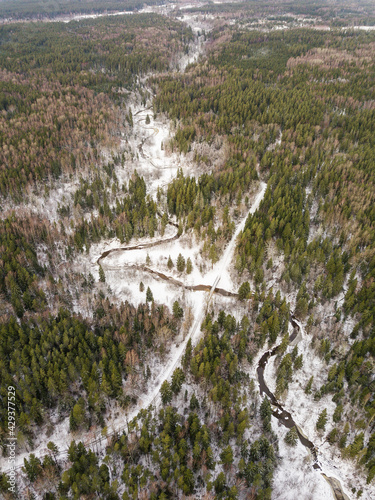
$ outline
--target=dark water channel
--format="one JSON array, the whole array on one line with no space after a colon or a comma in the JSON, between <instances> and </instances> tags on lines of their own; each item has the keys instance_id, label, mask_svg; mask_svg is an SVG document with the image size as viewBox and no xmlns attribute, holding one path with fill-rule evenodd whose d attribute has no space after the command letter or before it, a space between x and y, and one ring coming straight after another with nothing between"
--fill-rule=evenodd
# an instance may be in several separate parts
<instances>
[{"instance_id":1,"label":"dark water channel","mask_svg":"<svg viewBox=\"0 0 375 500\"><path fill-rule=\"evenodd\" d=\"M274 408L272 412L273 416L285 427L289 429L295 427L301 444L307 448L311 452L313 459L313 468L320 471L322 475L330 485L334 496L336 500L350 500L343 491L340 482L335 478L330 477L322 472L322 467L318 460L318 450L312 441L311 441L303 434L290 413L284 409L275 396L270 390L265 381L264 377L264 373L267 363L271 357L276 355L280 347L280 343L279 345L270 350L266 351L258 362L257 373L258 381L259 383L260 395L266 394ZM289 320L293 327L293 332L289 339L289 343L295 340L301 329L295 317L291 314Z\"/></svg>"},{"instance_id":2,"label":"dark water channel","mask_svg":"<svg viewBox=\"0 0 375 500\"><path fill-rule=\"evenodd\" d=\"M318 459L318 451L314 443L305 436L295 422L291 414L286 410L282 406L266 384L264 376L264 372L267 364L270 358L276 355L280 347L280 343L272 349L265 352L259 360L257 370L257 375L259 384L260 394L266 394L274 408L272 412L273 416L285 427L289 429L295 427L301 444L307 448L311 453L313 458L313 468L320 471L322 475L330 485L335 499L338 500L350 500L347 495L343 492L340 482L335 478L327 476L322 470L322 467ZM204 284L196 285L186 285L182 282L176 279L142 265L132 265L128 267L133 267L156 276L161 279L177 286L193 291L210 291L212 287ZM112 249L103 253L97 261L98 265L102 259L115 252L148 248L168 242L180 238L178 233L170 238L150 243L141 244L136 246ZM299 323L292 313L288 319L293 327L293 332L288 341L293 342L301 330ZM216 287L214 293L228 297L235 297L239 295Z\"/></svg>"}]
</instances>

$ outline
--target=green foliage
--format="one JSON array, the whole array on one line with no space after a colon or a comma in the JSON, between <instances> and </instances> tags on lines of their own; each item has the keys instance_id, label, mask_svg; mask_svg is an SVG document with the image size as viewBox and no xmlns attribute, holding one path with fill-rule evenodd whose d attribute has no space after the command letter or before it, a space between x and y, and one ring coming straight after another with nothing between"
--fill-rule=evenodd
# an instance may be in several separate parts
<instances>
[{"instance_id":1,"label":"green foliage","mask_svg":"<svg viewBox=\"0 0 375 500\"><path fill-rule=\"evenodd\" d=\"M148 285L146 292L146 301L149 302L153 302L154 299L153 296L152 292L149 286Z\"/></svg>"},{"instance_id":2,"label":"green foliage","mask_svg":"<svg viewBox=\"0 0 375 500\"><path fill-rule=\"evenodd\" d=\"M182 318L184 313L183 309L180 305L178 301L175 301L173 304L173 313L174 317L178 319Z\"/></svg>"},{"instance_id":3,"label":"green foliage","mask_svg":"<svg viewBox=\"0 0 375 500\"><path fill-rule=\"evenodd\" d=\"M183 384L185 380L185 376L183 370L180 368L176 368L172 375L171 388L174 394L178 394L181 390L182 384Z\"/></svg>"},{"instance_id":4,"label":"green foliage","mask_svg":"<svg viewBox=\"0 0 375 500\"><path fill-rule=\"evenodd\" d=\"M88 0L58 0L52 3L47 3L37 0L21 0L13 1L5 0L1 3L0 12L1 17L17 19L32 18L38 18L41 16L53 17L65 14L80 13L80 14L93 12L98 13L109 11L137 11L145 5L153 5L159 3L155 0L148 0L144 1L134 0L103 0L100 4L96 4Z\"/></svg>"},{"instance_id":5,"label":"green foliage","mask_svg":"<svg viewBox=\"0 0 375 500\"><path fill-rule=\"evenodd\" d=\"M324 430L328 419L327 414L327 409L323 409L321 413L319 415L316 425L317 430Z\"/></svg>"},{"instance_id":6,"label":"green foliage","mask_svg":"<svg viewBox=\"0 0 375 500\"><path fill-rule=\"evenodd\" d=\"M104 283L105 281L105 274L101 265L99 265L99 281Z\"/></svg>"},{"instance_id":7,"label":"green foliage","mask_svg":"<svg viewBox=\"0 0 375 500\"><path fill-rule=\"evenodd\" d=\"M160 388L160 392L163 405L166 405L170 403L172 399L173 395L173 391L170 383L166 380L162 383L162 384ZM176 383L175 386L173 387L176 387Z\"/></svg>"},{"instance_id":8,"label":"green foliage","mask_svg":"<svg viewBox=\"0 0 375 500\"><path fill-rule=\"evenodd\" d=\"M293 426L286 434L284 439L288 446L294 447L297 445L298 439L298 434L295 426Z\"/></svg>"},{"instance_id":9,"label":"green foliage","mask_svg":"<svg viewBox=\"0 0 375 500\"><path fill-rule=\"evenodd\" d=\"M187 274L191 274L191 273L193 269L192 262L190 257L188 257L186 263L186 272Z\"/></svg>"},{"instance_id":10,"label":"green foliage","mask_svg":"<svg viewBox=\"0 0 375 500\"><path fill-rule=\"evenodd\" d=\"M250 295L250 285L248 281L244 282L244 284L243 282L239 288L238 293L239 300L243 301L244 300L248 299Z\"/></svg>"},{"instance_id":11,"label":"green foliage","mask_svg":"<svg viewBox=\"0 0 375 500\"><path fill-rule=\"evenodd\" d=\"M181 253L179 253L177 260L177 268L178 272L182 273L185 269L185 260Z\"/></svg>"},{"instance_id":12,"label":"green foliage","mask_svg":"<svg viewBox=\"0 0 375 500\"><path fill-rule=\"evenodd\" d=\"M0 276L0 297L12 306L14 313L21 319L26 311L37 311L45 307L46 303L45 296L42 290L40 290L37 281L37 277L41 278L45 275L45 271L38 261L36 250L36 245L39 240L47 240L47 232L45 224L38 222L33 218L28 218L24 220L17 219L14 215L0 221L0 245L2 249L1 255ZM34 227L34 234L30 234L29 229L30 224Z\"/></svg>"},{"instance_id":13,"label":"green foliage","mask_svg":"<svg viewBox=\"0 0 375 500\"><path fill-rule=\"evenodd\" d=\"M229 446L227 446L222 452L220 455L221 462L227 469L233 462L233 451L231 447Z\"/></svg>"},{"instance_id":14,"label":"green foliage","mask_svg":"<svg viewBox=\"0 0 375 500\"><path fill-rule=\"evenodd\" d=\"M0 129L7 133L0 133L0 161L8 166L0 171L0 194L4 197L11 195L21 199L26 186L52 181L64 174L71 174L77 167L97 161L97 147L109 140L118 118L118 112L113 103L121 101L119 90L134 85L135 75L148 71L161 71L167 68L172 51L186 44L192 35L190 28L185 28L179 23L159 16L147 14L138 16L113 16L70 23L33 23L2 25L0 31L0 66L8 75L0 84L0 110L5 111L0 117ZM158 44L150 44L149 39L155 36L154 29L158 30ZM138 30L142 30L142 37L137 36Z\"/></svg>"},{"instance_id":15,"label":"green foliage","mask_svg":"<svg viewBox=\"0 0 375 500\"><path fill-rule=\"evenodd\" d=\"M197 181L195 177L184 177L182 170L178 171L177 178L172 181L168 186L167 193L167 200L169 213L174 214L179 218L186 217L186 229L194 229L197 234L208 237L207 244L211 248L213 243L222 237L227 240L232 236L233 226L230 221L228 214L224 215L221 226L216 231L213 224L216 211L215 207L211 203L215 194L232 197L234 192L243 186L243 179L245 179L246 187L250 186L251 182L257 175L253 164L248 161L245 167L238 161L228 161L225 170L216 174L202 174ZM205 232L202 228L207 228Z\"/></svg>"},{"instance_id":16,"label":"green foliage","mask_svg":"<svg viewBox=\"0 0 375 500\"><path fill-rule=\"evenodd\" d=\"M93 206L98 209L99 215L95 217L91 217L90 221L83 219L76 224L74 234L70 239L70 245L79 251L83 251L84 244L88 248L93 243L98 242L103 238L109 238L117 236L121 242L129 242L131 238L149 235L153 237L158 226L157 219L157 210L156 203L148 196L146 196L146 185L144 179L135 171L126 188L126 194L121 200L117 198L115 207L110 208L108 201L109 193L105 190L100 189L100 183L96 189L91 184L89 190L85 189L85 184L82 189L83 193L91 192L90 197L93 197ZM80 199L77 195L75 199Z\"/></svg>"},{"instance_id":17,"label":"green foliage","mask_svg":"<svg viewBox=\"0 0 375 500\"><path fill-rule=\"evenodd\" d=\"M69 461L72 463L71 467L62 474L62 480L59 486L59 490L60 494L65 495L69 494L76 499L89 495L97 494L102 498L108 498L111 492L110 485L110 477L107 465L103 464L100 466L98 465L99 461L97 455L91 450L87 451L81 442L77 444L74 440L69 447L68 452Z\"/></svg>"},{"instance_id":18,"label":"green foliage","mask_svg":"<svg viewBox=\"0 0 375 500\"><path fill-rule=\"evenodd\" d=\"M190 402L189 406L190 410L194 411L195 410L199 409L199 403L198 399L195 394L196 393L193 393L190 399Z\"/></svg>"},{"instance_id":19,"label":"green foliage","mask_svg":"<svg viewBox=\"0 0 375 500\"><path fill-rule=\"evenodd\" d=\"M35 482L39 475L41 474L42 470L42 465L40 459L33 454L30 454L29 459L24 458L24 468L26 472L28 478L30 482Z\"/></svg>"},{"instance_id":20,"label":"green foliage","mask_svg":"<svg viewBox=\"0 0 375 500\"><path fill-rule=\"evenodd\" d=\"M306 383L305 392L307 394L311 394L312 390L312 386L314 378L314 376L311 376L307 384Z\"/></svg>"},{"instance_id":21,"label":"green foliage","mask_svg":"<svg viewBox=\"0 0 375 500\"><path fill-rule=\"evenodd\" d=\"M77 403L73 406L70 416L70 429L71 431L75 431L84 424L86 420L85 407L85 402L83 398L80 398Z\"/></svg>"},{"instance_id":22,"label":"green foliage","mask_svg":"<svg viewBox=\"0 0 375 500\"><path fill-rule=\"evenodd\" d=\"M272 411L270 402L267 397L264 397L260 407L260 415L262 420L264 432L270 432L271 430L271 421Z\"/></svg>"},{"instance_id":23,"label":"green foliage","mask_svg":"<svg viewBox=\"0 0 375 500\"><path fill-rule=\"evenodd\" d=\"M158 313L152 319L147 306L140 306L136 309L125 305L119 310L111 309L107 317L103 308L103 319L92 327L86 322L72 316L62 309L57 317L38 317L18 324L14 317L0 325L0 354L2 362L0 369L0 376L4 383L0 390L1 398L6 397L6 388L10 385L16 388L16 410L20 429L27 435L31 435L30 423L41 424L48 409L58 407L61 415L71 415L71 425L73 429L90 422L99 422L106 406L106 398L117 398L122 396L122 382L132 367L126 355L129 351L134 356L141 356L139 344L151 348L156 327L167 325L171 319L165 310L164 315ZM0 411L1 422L6 425L6 407ZM83 395L79 400L76 394Z\"/></svg>"}]
</instances>

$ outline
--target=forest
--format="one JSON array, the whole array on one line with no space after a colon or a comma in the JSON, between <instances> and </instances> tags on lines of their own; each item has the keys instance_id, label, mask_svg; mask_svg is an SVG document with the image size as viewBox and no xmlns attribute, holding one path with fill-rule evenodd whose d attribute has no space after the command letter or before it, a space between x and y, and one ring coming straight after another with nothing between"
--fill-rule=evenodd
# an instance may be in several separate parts
<instances>
[{"instance_id":1,"label":"forest","mask_svg":"<svg viewBox=\"0 0 375 500\"><path fill-rule=\"evenodd\" d=\"M39 0L3 0L0 4L0 17L5 19L9 18L13 20L18 19L38 19L51 18L62 15L81 14L96 14L106 12L128 11L132 12L140 10L145 5L156 5L162 1L158 0L102 0L99 4L93 0L67 0L63 1L59 0L51 2L46 2Z\"/></svg>"},{"instance_id":2,"label":"forest","mask_svg":"<svg viewBox=\"0 0 375 500\"><path fill-rule=\"evenodd\" d=\"M283 405L299 383L305 406L314 409L313 440L358 476L344 483L358 499L373 488L375 473L374 374L375 358L375 178L374 31L352 28L364 24L371 26L375 17L370 4L287 1L204 5L190 8L168 7L169 16L150 13L63 22L7 22L0 25L0 376L4 383L0 389L0 442L3 458L7 460L7 386L16 388L17 452L24 454L16 494L9 493L9 479L4 470L0 475L0 492L6 498L201 498L270 499L278 495L286 460L300 444L296 427L283 429L269 398L259 393L256 370L263 351L276 349L267 376L274 375L273 392ZM0 17L28 18L122 10L137 11L144 5L138 2L44 2L0 2ZM221 294L207 301L201 290L209 290L229 242L233 245ZM143 262L106 263L104 255L131 247L144 253ZM157 271L178 282L163 297ZM320 368L305 380L303 372L312 357ZM56 429L66 429L66 450L56 438ZM296 26L296 17L316 18L308 27ZM268 29L269 23L285 22L288 29ZM256 210L251 210L262 185L264 194ZM155 167L151 153L168 166ZM165 238L177 246L157 246ZM203 287L194 299L194 285ZM157 11L160 2L147 2Z\"/></svg>"},{"instance_id":3,"label":"forest","mask_svg":"<svg viewBox=\"0 0 375 500\"><path fill-rule=\"evenodd\" d=\"M314 324L314 312L318 306L345 293L344 311L335 310L338 324L349 315L357 319L351 337L358 339L341 362L349 388L348 395L342 389L342 376L338 386L331 379L322 389L323 393L332 392L339 408L361 407L355 426L360 427L360 421L372 421L375 410L372 394L372 361L364 369L363 360L373 355L373 289L372 282L374 258L374 184L373 171L375 118L373 100L374 63L371 55L375 36L371 33L350 32L343 35L337 32L327 34L307 29L263 34L242 32L233 33L228 43L213 42L223 38L223 27L212 33L212 48L205 65L194 65L178 78L164 77L159 80L160 91L156 99L158 109L179 120L180 126L176 139L179 148L186 149L184 138L191 142L196 137L210 141L214 134L225 134L232 150L241 151L242 156L254 155L263 175L268 177L267 191L258 212L249 217L239 241L235 266L239 274L261 286L274 266L272 256L282 253L284 267L281 282L285 290L298 289L295 313ZM366 452L361 461L367 464L369 482L375 473L371 439ZM325 237L316 233L320 224L325 228ZM345 419L340 417L337 431L344 428Z\"/></svg>"},{"instance_id":4,"label":"forest","mask_svg":"<svg viewBox=\"0 0 375 500\"><path fill-rule=\"evenodd\" d=\"M125 95L135 85L135 75L141 75L147 71L161 71L167 68L171 54L177 50L182 50L191 37L191 30L174 21L150 14L134 17L97 19L66 24L56 23L0 26L0 65L1 69L0 96L1 117L0 122L0 150L1 166L0 191L3 197L10 195L18 196L29 187L70 174L96 161L98 154L97 147L112 147L116 142L116 131L122 118ZM153 42L155 35L159 41L157 47Z\"/></svg>"}]
</instances>

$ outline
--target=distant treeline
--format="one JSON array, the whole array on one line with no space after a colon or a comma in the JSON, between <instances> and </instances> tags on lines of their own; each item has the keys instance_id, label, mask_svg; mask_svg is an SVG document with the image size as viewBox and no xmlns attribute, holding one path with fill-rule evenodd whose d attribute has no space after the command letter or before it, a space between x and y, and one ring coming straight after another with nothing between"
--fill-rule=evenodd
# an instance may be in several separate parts
<instances>
[{"instance_id":1,"label":"distant treeline","mask_svg":"<svg viewBox=\"0 0 375 500\"><path fill-rule=\"evenodd\" d=\"M0 3L0 17L17 19L38 18L67 14L100 13L107 11L136 11L140 9L145 5L157 5L163 3L167 3L160 0L103 0L99 2L95 0L69 0L65 1L61 0L48 1L38 0L5 0Z\"/></svg>"}]
</instances>

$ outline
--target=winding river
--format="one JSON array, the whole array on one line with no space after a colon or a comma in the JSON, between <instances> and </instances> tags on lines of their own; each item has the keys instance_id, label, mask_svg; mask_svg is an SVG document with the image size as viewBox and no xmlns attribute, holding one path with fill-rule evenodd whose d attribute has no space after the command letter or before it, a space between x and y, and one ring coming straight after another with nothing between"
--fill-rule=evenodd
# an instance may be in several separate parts
<instances>
[{"instance_id":1,"label":"winding river","mask_svg":"<svg viewBox=\"0 0 375 500\"><path fill-rule=\"evenodd\" d=\"M258 363L257 374L259 385L260 395L266 394L274 408L272 412L273 416L285 427L289 429L295 427L301 444L310 451L313 458L313 468L320 471L325 480L330 484L335 500L350 500L343 490L340 481L336 478L328 476L322 471L322 466L318 459L318 450L314 443L307 438L300 427L295 422L290 412L284 409L283 407L269 388L265 380L264 375L265 369L268 362L271 357L276 355L280 348L280 344L270 350L268 350L263 354ZM288 341L293 342L301 331L301 327L298 321L292 313L289 318L294 330Z\"/></svg>"},{"instance_id":2,"label":"winding river","mask_svg":"<svg viewBox=\"0 0 375 500\"><path fill-rule=\"evenodd\" d=\"M318 459L318 449L308 438L303 432L293 418L292 414L283 407L269 388L265 380L265 369L269 360L278 353L281 344L278 345L266 351L261 357L258 363L257 370L257 376L259 385L260 395L266 394L268 397L273 407L272 414L282 425L288 429L295 427L297 432L298 437L302 445L309 450L313 458L313 468L319 471L331 487L333 495L336 500L350 500L344 492L340 483L337 478L331 477L324 473L321 464ZM181 287L191 291L205 291L221 295L227 297L238 297L238 294L218 287L204 284L194 285L185 285L183 282L172 277L143 265L127 264L125 267L134 268L154 276L173 285ZM130 251L135 249L148 248L152 246L160 245L164 243L178 238L178 234L169 239L159 240L149 244L114 249L103 253L98 260L98 263L112 252L125 251ZM302 328L297 318L292 314L290 314L289 320L293 328L293 332L288 341L293 342L301 331ZM119 269L115 265L113 269ZM106 268L111 270L111 267Z\"/></svg>"}]
</instances>

